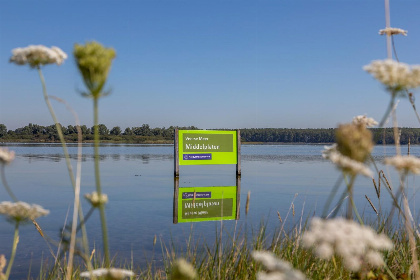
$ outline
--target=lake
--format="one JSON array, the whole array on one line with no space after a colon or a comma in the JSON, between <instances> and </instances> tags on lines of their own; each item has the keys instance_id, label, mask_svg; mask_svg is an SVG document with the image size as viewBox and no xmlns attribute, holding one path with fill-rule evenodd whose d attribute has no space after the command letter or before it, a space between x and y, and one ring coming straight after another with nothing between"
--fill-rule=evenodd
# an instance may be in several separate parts
<instances>
[{"instance_id":1,"label":"lake","mask_svg":"<svg viewBox=\"0 0 420 280\"><path fill-rule=\"evenodd\" d=\"M159 265L161 252L159 239L168 245L171 241L183 248L192 227L195 236L203 238L211 243L215 238L216 228L220 228L222 221L188 222L174 223L174 145L142 145L110 144L100 146L100 164L102 188L109 198L106 209L111 255L117 255L117 259L130 261L132 256L135 265L144 265L151 260L154 251L153 261ZM340 174L333 164L321 157L323 145L242 145L242 174L236 196L240 201L238 209L239 220L224 220L223 225L228 232L237 227L257 228L263 220L269 229L279 226L278 211L284 221L293 201L295 216L289 215L286 224L289 228L299 221L301 215L305 219L310 215L322 213L325 202ZM61 144L11 144L3 143L8 149L16 152L16 158L5 170L7 180L19 200L40 205L49 210L50 214L37 220L44 232L56 241L65 223L69 224L72 215L73 193L62 152ZM11 279L25 279L31 266L32 275L38 275L41 260L53 263L53 259L45 242L32 225L20 226L20 239ZM234 165L180 166L179 189L193 187L237 186ZM366 194L377 207L378 201L371 179L359 176L356 181L354 195L360 213L371 220L376 216L366 199ZM93 168L93 145L84 144L83 151L81 195L95 191ZM10 256L14 227L1 216L0 221L0 253ZM380 169L384 169L390 181L397 188L398 176L380 163L384 156L395 155L395 148L391 146L376 146L373 155ZM99 215L96 210L87 223L90 247L102 248ZM384 209L390 206L389 195L383 187L381 200ZM77 146L70 144L69 149L75 171ZM4 188L0 185L0 201L11 200ZM420 156L420 146L411 146L410 154ZM250 192L250 205L247 216L244 208L248 192ZM408 179L410 187L410 194L414 193L414 176ZM90 209L87 203L82 197L84 213ZM415 211L417 197L409 201ZM152 244L156 235L158 240L157 249ZM407 153L407 146L402 146L402 152Z\"/></svg>"}]
</instances>

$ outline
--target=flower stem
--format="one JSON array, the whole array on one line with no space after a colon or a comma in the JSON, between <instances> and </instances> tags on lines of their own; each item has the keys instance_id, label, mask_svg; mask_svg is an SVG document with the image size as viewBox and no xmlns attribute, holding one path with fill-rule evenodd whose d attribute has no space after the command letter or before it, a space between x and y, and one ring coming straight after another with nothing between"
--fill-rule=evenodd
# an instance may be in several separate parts
<instances>
[{"instance_id":1,"label":"flower stem","mask_svg":"<svg viewBox=\"0 0 420 280\"><path fill-rule=\"evenodd\" d=\"M335 196L342 181L344 177L344 174L338 178L324 206L323 214L322 216L323 218L327 217L329 208L333 199Z\"/></svg>"},{"instance_id":2,"label":"flower stem","mask_svg":"<svg viewBox=\"0 0 420 280\"><path fill-rule=\"evenodd\" d=\"M99 135L98 112L98 97L93 97L94 105L94 162L95 174L96 190L100 198L102 193L101 188L100 178L99 159ZM109 252L108 239L106 219L105 210L105 204L101 203L99 207L103 239L103 246L105 261L105 265L107 268L110 264Z\"/></svg>"},{"instance_id":3,"label":"flower stem","mask_svg":"<svg viewBox=\"0 0 420 280\"><path fill-rule=\"evenodd\" d=\"M389 115L393 109L395 101L395 97L393 93L390 102L386 111L383 117L378 126L380 128L384 126Z\"/></svg>"},{"instance_id":4,"label":"flower stem","mask_svg":"<svg viewBox=\"0 0 420 280\"><path fill-rule=\"evenodd\" d=\"M45 81L40 67L39 66L37 67L40 78L42 85L44 98L47 106L55 124L60 141L61 142L65 158L66 163L70 178L73 188L75 187L75 179L73 174L73 170L70 162L70 158L62 131L61 126L58 122L57 118L50 102L47 92Z\"/></svg>"},{"instance_id":5,"label":"flower stem","mask_svg":"<svg viewBox=\"0 0 420 280\"><path fill-rule=\"evenodd\" d=\"M18 232L19 232L18 228L19 226L19 222L16 222L14 234L13 244L12 251L10 259L6 272L5 276L5 280L8 280L14 260L16 253L17 245L19 241L19 236Z\"/></svg>"},{"instance_id":6,"label":"flower stem","mask_svg":"<svg viewBox=\"0 0 420 280\"><path fill-rule=\"evenodd\" d=\"M384 264L385 269L390 276L393 280L397 280L397 279L391 271L387 265L386 263L385 266Z\"/></svg>"},{"instance_id":7,"label":"flower stem","mask_svg":"<svg viewBox=\"0 0 420 280\"><path fill-rule=\"evenodd\" d=\"M4 166L6 165L2 164L1 165L1 174L2 182L4 186L6 189L6 190L13 200L16 202L18 201L16 197L9 186L6 180L5 174L4 171Z\"/></svg>"},{"instance_id":8,"label":"flower stem","mask_svg":"<svg viewBox=\"0 0 420 280\"><path fill-rule=\"evenodd\" d=\"M68 151L62 131L61 126L59 123L52 106L50 102L49 97L47 91L45 80L41 70L40 66L37 66L38 73L42 84L43 93L44 99L55 124L60 141L62 146L66 164L71 182L74 192L76 189L76 181L74 175L72 166L70 161L70 157ZM85 226L86 225L82 225L82 238L85 254L89 255L89 249L87 237L87 232ZM83 214L82 207L80 204L78 209L79 215L79 219L83 221Z\"/></svg>"},{"instance_id":9,"label":"flower stem","mask_svg":"<svg viewBox=\"0 0 420 280\"><path fill-rule=\"evenodd\" d=\"M345 180L347 188L347 192L349 196L349 201L347 211L347 219L352 219L352 212L354 211L356 216L362 226L364 224L363 221L358 212L356 206L354 202L353 195L353 187L356 176L357 175L352 175L349 183L347 180L347 178L345 175Z\"/></svg>"}]
</instances>

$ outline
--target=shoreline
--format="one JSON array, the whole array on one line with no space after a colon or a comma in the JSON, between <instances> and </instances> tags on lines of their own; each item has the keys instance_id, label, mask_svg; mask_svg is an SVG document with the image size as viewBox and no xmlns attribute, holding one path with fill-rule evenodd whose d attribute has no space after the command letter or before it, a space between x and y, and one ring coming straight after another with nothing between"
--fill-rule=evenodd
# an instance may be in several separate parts
<instances>
[{"instance_id":1,"label":"shoreline","mask_svg":"<svg viewBox=\"0 0 420 280\"><path fill-rule=\"evenodd\" d=\"M105 140L101 140L99 144L120 145L174 145L174 141L154 141L134 142L112 141ZM335 143L316 143L294 142L241 142L241 145L315 145L331 145ZM4 146L12 144L20 144L24 145L29 144L40 144L50 145L54 144L61 145L61 142L57 141L28 141L20 140L18 141L0 141L0 146ZM86 141L82 141L82 145L87 144L93 144L94 142L90 140ZM383 144L375 144L375 146L393 146L396 144ZM400 144L400 146L419 146L420 144ZM78 142L66 142L66 144L74 145L78 145Z\"/></svg>"}]
</instances>

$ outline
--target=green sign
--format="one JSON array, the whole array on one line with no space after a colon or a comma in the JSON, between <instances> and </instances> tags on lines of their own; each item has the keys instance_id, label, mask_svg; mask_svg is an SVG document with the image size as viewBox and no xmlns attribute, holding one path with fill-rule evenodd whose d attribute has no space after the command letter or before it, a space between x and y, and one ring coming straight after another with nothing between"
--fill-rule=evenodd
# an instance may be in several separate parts
<instances>
[{"instance_id":1,"label":"green sign","mask_svg":"<svg viewBox=\"0 0 420 280\"><path fill-rule=\"evenodd\" d=\"M186 222L211 221L218 220L232 220L236 218L236 214L237 190L236 186L229 186L225 187L197 187L179 188L177 207L174 208L177 210L177 220L179 223Z\"/></svg>"},{"instance_id":2,"label":"green sign","mask_svg":"<svg viewBox=\"0 0 420 280\"><path fill-rule=\"evenodd\" d=\"M178 143L179 155L179 165L196 165L219 164L237 164L237 131L222 131L200 130L179 130Z\"/></svg>"}]
</instances>

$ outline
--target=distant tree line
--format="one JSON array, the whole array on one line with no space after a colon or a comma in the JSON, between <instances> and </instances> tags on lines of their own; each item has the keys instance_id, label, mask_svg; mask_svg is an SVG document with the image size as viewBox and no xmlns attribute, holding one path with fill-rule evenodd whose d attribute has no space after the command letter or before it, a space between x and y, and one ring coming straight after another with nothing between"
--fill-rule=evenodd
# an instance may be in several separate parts
<instances>
[{"instance_id":1,"label":"distant tree line","mask_svg":"<svg viewBox=\"0 0 420 280\"><path fill-rule=\"evenodd\" d=\"M310 144L329 143L335 143L335 129L331 128L323 129L301 129L279 128L247 128L241 130L241 139L243 142L264 143L306 143ZM178 127L171 126L167 128L163 127L152 128L147 124L137 127L128 127L123 130L118 126L109 129L105 124L99 124L99 130L101 141L106 142L139 143L173 143L175 128L193 130L198 129L196 126ZM0 123L0 142L59 142L58 134L55 125L43 126L30 123L27 126L13 130L7 130L6 125ZM401 144L406 144L410 141L411 144L420 144L420 128L399 128L398 132ZM373 133L376 144L394 144L394 130L390 128L381 129L379 128L370 129ZM72 125L64 126L60 125L67 142L77 142L78 137L77 132L77 127ZM81 125L82 138L83 142L88 142L93 140L93 127L88 127L85 125Z\"/></svg>"},{"instance_id":2,"label":"distant tree line","mask_svg":"<svg viewBox=\"0 0 420 280\"><path fill-rule=\"evenodd\" d=\"M279 143L306 143L310 144L331 143L335 143L335 133L336 129L332 128L320 129L300 129L278 128L254 128L250 129L241 129L241 139L245 142L261 142L268 143L266 142ZM372 128L373 139L376 144L395 144L394 137L394 128ZM420 144L420 128L398 128L398 134L400 138L400 144L408 144L410 140L410 144Z\"/></svg>"},{"instance_id":3,"label":"distant tree line","mask_svg":"<svg viewBox=\"0 0 420 280\"><path fill-rule=\"evenodd\" d=\"M128 127L123 130L118 126L109 129L105 124L98 124L101 141L108 142L141 143L153 142L154 143L172 143L174 138L174 131L176 127L171 126L167 128L151 128L147 123L139 127ZM0 124L0 142L59 142L59 136L55 125L43 126L30 123L27 126L13 130L7 130L7 128L4 124ZM77 127L72 125L64 126L60 125L66 142L77 142L78 136ZM85 142L93 141L93 127L88 127L85 125L81 125L80 127L82 134L82 141ZM192 126L187 127L177 127L180 129L189 129L194 130L198 128Z\"/></svg>"}]
</instances>

